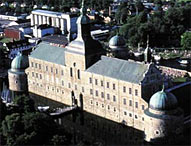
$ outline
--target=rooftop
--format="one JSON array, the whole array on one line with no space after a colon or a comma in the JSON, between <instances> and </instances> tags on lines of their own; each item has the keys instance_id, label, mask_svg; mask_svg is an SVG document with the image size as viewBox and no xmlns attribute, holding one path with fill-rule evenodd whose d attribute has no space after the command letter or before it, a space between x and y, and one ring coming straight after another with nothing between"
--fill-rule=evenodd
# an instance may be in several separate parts
<instances>
[{"instance_id":1,"label":"rooftop","mask_svg":"<svg viewBox=\"0 0 191 146\"><path fill-rule=\"evenodd\" d=\"M100 60L93 65L87 69L87 71L93 73L109 77L124 81L135 83L140 83L144 78L144 74L148 71L149 67L149 64L146 64L129 60L128 61L110 57L102 56Z\"/></svg>"},{"instance_id":2,"label":"rooftop","mask_svg":"<svg viewBox=\"0 0 191 146\"><path fill-rule=\"evenodd\" d=\"M38 44L37 48L31 53L30 57L42 60L49 62L55 63L56 64L65 65L65 58L64 56L65 52L65 48L54 46L51 45L47 42L40 42L42 43Z\"/></svg>"},{"instance_id":3,"label":"rooftop","mask_svg":"<svg viewBox=\"0 0 191 146\"><path fill-rule=\"evenodd\" d=\"M48 35L50 36L46 36L42 38L42 42L43 41L56 44L65 45L69 42L68 41L66 37L62 35Z\"/></svg>"}]
</instances>

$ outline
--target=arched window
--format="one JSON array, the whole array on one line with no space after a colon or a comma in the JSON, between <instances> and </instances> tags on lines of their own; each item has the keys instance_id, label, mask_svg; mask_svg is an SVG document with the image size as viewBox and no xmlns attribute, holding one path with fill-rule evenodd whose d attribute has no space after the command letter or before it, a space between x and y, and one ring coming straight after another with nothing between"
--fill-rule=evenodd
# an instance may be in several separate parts
<instances>
[{"instance_id":1,"label":"arched window","mask_svg":"<svg viewBox=\"0 0 191 146\"><path fill-rule=\"evenodd\" d=\"M79 68L77 72L78 76L78 79L80 79L80 72Z\"/></svg>"},{"instance_id":2,"label":"arched window","mask_svg":"<svg viewBox=\"0 0 191 146\"><path fill-rule=\"evenodd\" d=\"M70 76L73 77L73 71L71 67L70 70Z\"/></svg>"}]
</instances>

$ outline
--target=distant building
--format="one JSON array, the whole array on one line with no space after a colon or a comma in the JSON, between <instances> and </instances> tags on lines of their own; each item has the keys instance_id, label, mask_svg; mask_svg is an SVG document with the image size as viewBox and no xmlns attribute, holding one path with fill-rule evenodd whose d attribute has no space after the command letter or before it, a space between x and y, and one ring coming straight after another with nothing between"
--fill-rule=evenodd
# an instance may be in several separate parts
<instances>
[{"instance_id":1,"label":"distant building","mask_svg":"<svg viewBox=\"0 0 191 146\"><path fill-rule=\"evenodd\" d=\"M76 22L77 18L76 15L60 13L61 12L56 12L44 10L33 10L31 14L31 25L37 27L34 27L34 30L38 28L38 26L47 24L48 25L57 28L59 28L62 34L75 33L76 33L77 29Z\"/></svg>"},{"instance_id":2,"label":"distant building","mask_svg":"<svg viewBox=\"0 0 191 146\"><path fill-rule=\"evenodd\" d=\"M34 44L30 44L27 40L22 40L18 41L15 41L7 43L4 45L6 48L6 49L9 53L8 58L13 59L18 53L19 52L26 51L32 49L33 46L34 48Z\"/></svg>"}]
</instances>

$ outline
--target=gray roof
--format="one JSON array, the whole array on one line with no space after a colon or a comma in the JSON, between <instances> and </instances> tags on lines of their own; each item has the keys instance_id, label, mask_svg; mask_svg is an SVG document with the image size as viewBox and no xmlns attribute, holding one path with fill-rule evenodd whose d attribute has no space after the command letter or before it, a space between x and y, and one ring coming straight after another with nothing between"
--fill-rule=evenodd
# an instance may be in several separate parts
<instances>
[{"instance_id":1,"label":"gray roof","mask_svg":"<svg viewBox=\"0 0 191 146\"><path fill-rule=\"evenodd\" d=\"M87 69L87 72L98 74L109 77L124 81L135 83L139 83L144 79L144 75L148 70L150 65L142 63L129 60L130 61L107 57L102 55L101 60L100 60L93 65Z\"/></svg>"},{"instance_id":2,"label":"gray roof","mask_svg":"<svg viewBox=\"0 0 191 146\"><path fill-rule=\"evenodd\" d=\"M31 54L30 57L46 61L62 65L65 65L65 48L54 46L50 45L50 44L45 42L41 42Z\"/></svg>"}]
</instances>

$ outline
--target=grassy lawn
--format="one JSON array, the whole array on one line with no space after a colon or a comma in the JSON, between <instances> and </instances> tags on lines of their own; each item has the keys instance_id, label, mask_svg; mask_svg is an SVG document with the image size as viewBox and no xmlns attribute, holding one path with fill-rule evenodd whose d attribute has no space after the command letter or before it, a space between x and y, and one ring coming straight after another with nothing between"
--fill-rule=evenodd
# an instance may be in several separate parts
<instances>
[{"instance_id":1,"label":"grassy lawn","mask_svg":"<svg viewBox=\"0 0 191 146\"><path fill-rule=\"evenodd\" d=\"M172 81L175 82L186 82L186 77L179 77L177 78L176 78Z\"/></svg>"},{"instance_id":2,"label":"grassy lawn","mask_svg":"<svg viewBox=\"0 0 191 146\"><path fill-rule=\"evenodd\" d=\"M0 38L0 42L5 43L12 42L12 38Z\"/></svg>"}]
</instances>

